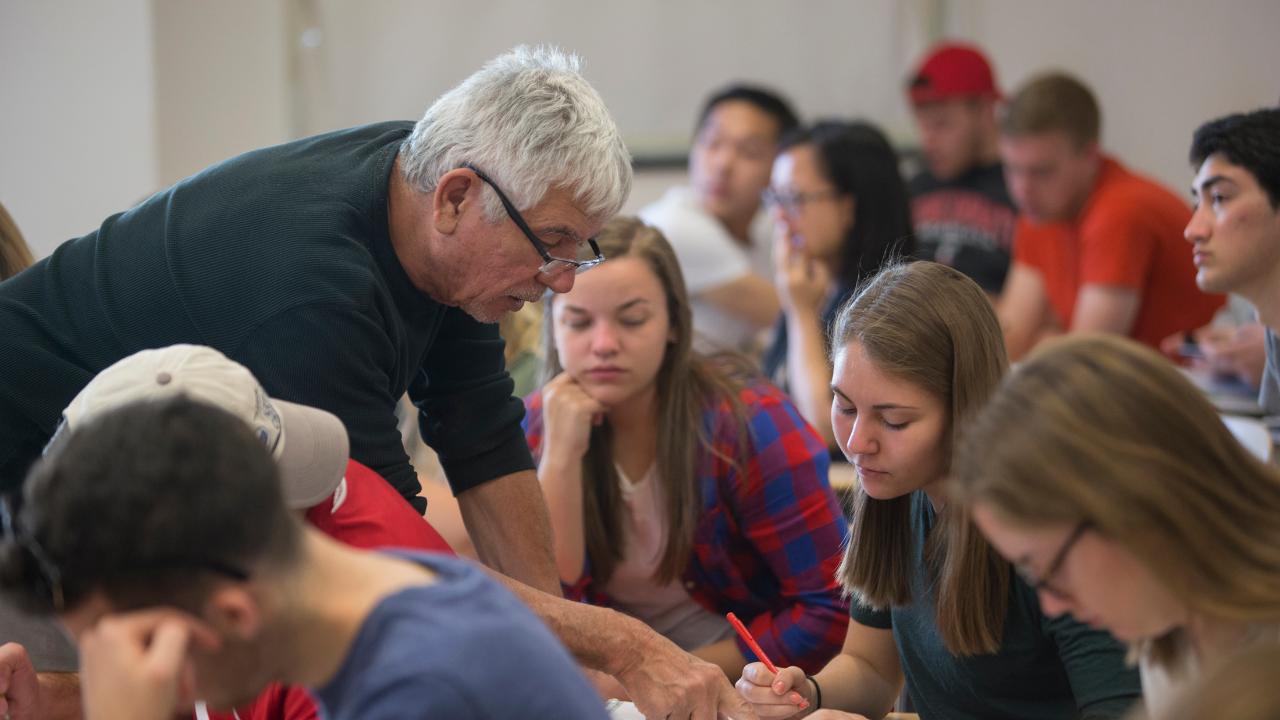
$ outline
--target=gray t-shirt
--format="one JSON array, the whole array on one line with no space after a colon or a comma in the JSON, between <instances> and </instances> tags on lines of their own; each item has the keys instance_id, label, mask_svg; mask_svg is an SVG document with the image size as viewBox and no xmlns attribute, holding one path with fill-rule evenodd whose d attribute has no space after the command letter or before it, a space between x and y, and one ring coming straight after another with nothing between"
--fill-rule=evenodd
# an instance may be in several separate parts
<instances>
[{"instance_id":1,"label":"gray t-shirt","mask_svg":"<svg viewBox=\"0 0 1280 720\"><path fill-rule=\"evenodd\" d=\"M1266 415L1280 415L1280 342L1271 328L1267 328L1265 335L1266 351L1266 363L1261 385L1261 389L1258 402L1264 410Z\"/></svg>"}]
</instances>

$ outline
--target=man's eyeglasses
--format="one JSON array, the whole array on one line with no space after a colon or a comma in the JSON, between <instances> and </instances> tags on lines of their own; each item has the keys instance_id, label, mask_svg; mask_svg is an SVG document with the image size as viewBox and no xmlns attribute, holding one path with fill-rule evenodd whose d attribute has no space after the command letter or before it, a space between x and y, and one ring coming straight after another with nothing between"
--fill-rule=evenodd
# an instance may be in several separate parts
<instances>
[{"instance_id":1,"label":"man's eyeglasses","mask_svg":"<svg viewBox=\"0 0 1280 720\"><path fill-rule=\"evenodd\" d=\"M40 596L48 600L55 612L64 612L65 604L61 573L35 538L16 522L16 508L9 497L0 497L0 524L3 528L4 541L17 547L30 555L35 560L38 574L36 589ZM130 570L138 572L146 572L169 568L184 568L210 571L240 581L246 581L251 576L245 571L213 559L202 558L161 557L145 560Z\"/></svg>"},{"instance_id":2,"label":"man's eyeglasses","mask_svg":"<svg viewBox=\"0 0 1280 720\"><path fill-rule=\"evenodd\" d=\"M777 191L771 188L766 188L762 193L762 200L767 207L777 207L787 214L794 214L803 206L808 203L837 198L840 194L834 190L803 192L795 192Z\"/></svg>"},{"instance_id":3,"label":"man's eyeglasses","mask_svg":"<svg viewBox=\"0 0 1280 720\"><path fill-rule=\"evenodd\" d=\"M1070 551L1086 530L1093 526L1089 520L1081 520L1070 533L1046 568L1043 574L1038 576L1025 566L1020 564L1014 564L1015 570L1023 581L1034 591L1043 591L1059 599L1065 599L1067 594L1052 584L1053 579L1061 569Z\"/></svg>"},{"instance_id":4,"label":"man's eyeglasses","mask_svg":"<svg viewBox=\"0 0 1280 720\"><path fill-rule=\"evenodd\" d=\"M530 241L543 259L545 263L538 269L545 274L555 274L572 267L575 274L579 274L599 264L605 260L593 237L587 240L594 253L594 258L587 260L572 260L552 257L544 245L533 232L511 202L495 183L487 175L470 165L461 166L472 171L493 189L502 203L507 213Z\"/></svg>"}]
</instances>

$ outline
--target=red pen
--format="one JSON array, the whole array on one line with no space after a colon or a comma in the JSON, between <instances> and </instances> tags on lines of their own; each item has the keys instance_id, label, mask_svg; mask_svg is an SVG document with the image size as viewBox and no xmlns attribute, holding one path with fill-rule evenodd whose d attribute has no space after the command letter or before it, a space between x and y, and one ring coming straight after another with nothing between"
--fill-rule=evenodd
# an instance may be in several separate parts
<instances>
[{"instance_id":1,"label":"red pen","mask_svg":"<svg viewBox=\"0 0 1280 720\"><path fill-rule=\"evenodd\" d=\"M765 666L776 676L779 672L777 668L765 654L743 623L731 612L726 615L728 619L742 638ZM801 709L808 708L808 702L801 698L796 701ZM800 697L796 692L795 697Z\"/></svg>"},{"instance_id":2,"label":"red pen","mask_svg":"<svg viewBox=\"0 0 1280 720\"><path fill-rule=\"evenodd\" d=\"M745 642L769 670L776 675L779 671L776 667L765 654L743 623L731 612L726 615L728 619Z\"/></svg>"}]
</instances>

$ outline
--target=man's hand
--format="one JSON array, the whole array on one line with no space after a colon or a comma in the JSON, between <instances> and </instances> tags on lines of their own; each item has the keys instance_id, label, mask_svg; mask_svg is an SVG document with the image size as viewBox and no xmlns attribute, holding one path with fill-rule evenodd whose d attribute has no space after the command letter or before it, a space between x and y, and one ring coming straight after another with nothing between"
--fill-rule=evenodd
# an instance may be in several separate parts
<instances>
[{"instance_id":1,"label":"man's hand","mask_svg":"<svg viewBox=\"0 0 1280 720\"><path fill-rule=\"evenodd\" d=\"M713 720L727 717L736 720L759 720L749 703L737 693L719 667L703 661L680 649L668 640L651 631L637 643L631 660L614 673L640 711L649 719L688 718L695 720Z\"/></svg>"},{"instance_id":2,"label":"man's hand","mask_svg":"<svg viewBox=\"0 0 1280 720\"><path fill-rule=\"evenodd\" d=\"M16 643L8 643L0 647L0 714L8 716L9 720L33 720L36 716L39 700L39 686L36 673L24 648Z\"/></svg>"},{"instance_id":3,"label":"man's hand","mask_svg":"<svg viewBox=\"0 0 1280 720\"><path fill-rule=\"evenodd\" d=\"M194 641L211 648L219 644L216 636L174 611L150 610L135 613L107 616L80 637L82 693L86 720L171 720L174 714L189 709L194 701L195 681L193 667L188 658L188 647Z\"/></svg>"}]
</instances>

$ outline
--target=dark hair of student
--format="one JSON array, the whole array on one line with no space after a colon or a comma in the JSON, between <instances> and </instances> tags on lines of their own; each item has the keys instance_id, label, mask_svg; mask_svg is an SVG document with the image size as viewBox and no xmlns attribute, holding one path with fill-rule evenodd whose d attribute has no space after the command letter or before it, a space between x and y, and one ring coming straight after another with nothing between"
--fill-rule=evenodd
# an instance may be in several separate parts
<instances>
[{"instance_id":1,"label":"dark hair of student","mask_svg":"<svg viewBox=\"0 0 1280 720\"><path fill-rule=\"evenodd\" d=\"M707 99L699 116L694 135L700 133L708 117L717 106L727 101L744 101L770 116L777 122L779 138L799 126L799 120L788 101L774 91L762 87L742 84L734 84L721 89Z\"/></svg>"},{"instance_id":2,"label":"dark hair of student","mask_svg":"<svg viewBox=\"0 0 1280 720\"><path fill-rule=\"evenodd\" d=\"M280 569L296 561L301 539L299 523L285 507L273 458L244 422L222 410L181 397L164 401L134 404L108 413L76 430L33 467L24 484L21 499L10 498L5 539L0 548L0 589L32 613L71 610L100 591L117 611L166 604L196 612L218 580L244 579L265 568Z\"/></svg>"},{"instance_id":3,"label":"dark hair of student","mask_svg":"<svg viewBox=\"0 0 1280 720\"><path fill-rule=\"evenodd\" d=\"M907 189L900 173L898 155L880 130L866 122L821 121L806 128L797 128L783 137L779 144L779 154L800 145L812 144L816 149L821 171L838 192L855 197L855 220L843 243L837 278L850 288L873 275L893 257L910 257L916 251Z\"/></svg>"},{"instance_id":4,"label":"dark hair of student","mask_svg":"<svg viewBox=\"0 0 1280 720\"><path fill-rule=\"evenodd\" d=\"M1273 208L1280 207L1280 108L1266 108L1247 113L1229 115L1203 124L1195 131L1190 152L1190 161L1197 169L1211 154L1220 153L1230 162L1249 171L1267 194Z\"/></svg>"},{"instance_id":5,"label":"dark hair of student","mask_svg":"<svg viewBox=\"0 0 1280 720\"><path fill-rule=\"evenodd\" d=\"M942 400L950 410L949 452L956 454L972 420L998 387L1009 366L1000 325L986 295L971 279L951 268L931 262L889 265L872 279L841 309L833 328L832 359L854 342L880 371L910 383ZM948 506L939 513L922 555L934 583L935 620L945 646L956 656L996 653L1000 648L1007 609L1011 567L987 542L967 514ZM910 494L886 500L874 499L859 487L855 499L849 540L839 574L846 588L863 604L877 610L908 605L913 597L911 585L915 573Z\"/></svg>"}]
</instances>

